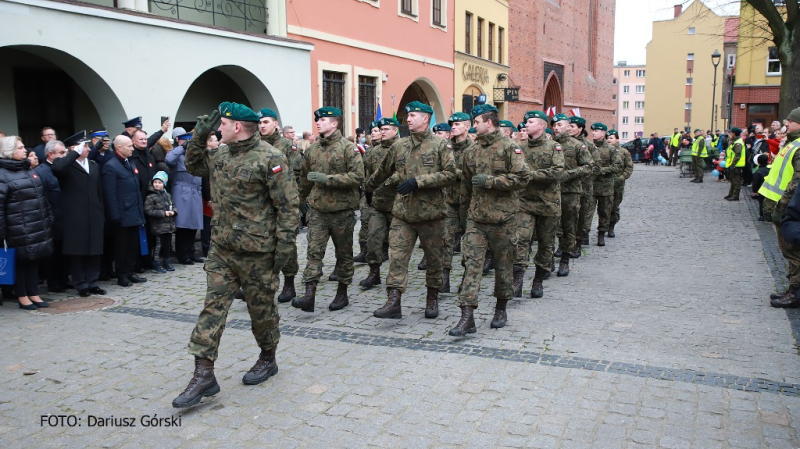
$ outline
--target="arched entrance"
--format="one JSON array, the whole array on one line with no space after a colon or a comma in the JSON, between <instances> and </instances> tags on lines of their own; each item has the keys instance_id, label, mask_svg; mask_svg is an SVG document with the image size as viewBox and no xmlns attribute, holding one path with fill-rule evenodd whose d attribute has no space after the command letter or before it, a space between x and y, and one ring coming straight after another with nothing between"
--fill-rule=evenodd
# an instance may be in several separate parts
<instances>
[{"instance_id":1,"label":"arched entrance","mask_svg":"<svg viewBox=\"0 0 800 449\"><path fill-rule=\"evenodd\" d=\"M63 139L82 129L93 130L106 126L112 132L120 128L122 122L127 118L123 106L111 88L95 71L80 60L65 52L48 47L29 45L0 47L0 60L7 61L0 69L0 98L4 99L3 110L0 114L0 128L9 134L18 134L26 145L33 146L40 143L40 129L46 126L54 128L59 138Z\"/></svg>"},{"instance_id":2,"label":"arched entrance","mask_svg":"<svg viewBox=\"0 0 800 449\"><path fill-rule=\"evenodd\" d=\"M428 80L424 78L418 78L408 86L401 98L400 102L397 106L397 117L401 125L400 132L401 136L408 136L408 129L406 123L407 114L405 111L405 106L412 101L419 101L432 106L435 116L431 118L432 123L435 121L441 121L447 118L445 115L440 95L434 85Z\"/></svg>"},{"instance_id":3,"label":"arched entrance","mask_svg":"<svg viewBox=\"0 0 800 449\"><path fill-rule=\"evenodd\" d=\"M479 103L479 99L480 95L484 95L484 92L478 87L474 85L470 85L465 91L462 96L462 105L461 111L467 113L467 114L471 113L473 107Z\"/></svg>"},{"instance_id":4,"label":"arched entrance","mask_svg":"<svg viewBox=\"0 0 800 449\"><path fill-rule=\"evenodd\" d=\"M546 112L549 107L555 107L558 114L559 113L563 113L562 108L562 90L556 73L553 70L548 77L546 84L544 100L544 108Z\"/></svg>"},{"instance_id":5,"label":"arched entrance","mask_svg":"<svg viewBox=\"0 0 800 449\"><path fill-rule=\"evenodd\" d=\"M280 118L280 113L271 94L261 81L253 74L242 67L230 65L214 67L206 71L197 77L187 90L182 100L174 121L174 126L181 126L187 129L193 128L198 115L208 114L219 106L223 101L231 101L247 105L256 111L265 107L275 110Z\"/></svg>"}]
</instances>

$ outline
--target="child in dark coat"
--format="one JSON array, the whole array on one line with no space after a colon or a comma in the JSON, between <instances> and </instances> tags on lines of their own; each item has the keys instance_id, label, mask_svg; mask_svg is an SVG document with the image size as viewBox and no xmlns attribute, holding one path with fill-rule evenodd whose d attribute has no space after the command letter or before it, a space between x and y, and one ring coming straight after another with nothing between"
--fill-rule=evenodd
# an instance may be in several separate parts
<instances>
[{"instance_id":1,"label":"child in dark coat","mask_svg":"<svg viewBox=\"0 0 800 449\"><path fill-rule=\"evenodd\" d=\"M765 179L769 174L769 168L767 168L768 158L767 154L762 154L757 157L758 169L753 173L752 184L751 186L754 193L753 196L759 203L759 221L764 221L763 210L763 205L764 197L757 192L761 187Z\"/></svg>"},{"instance_id":2,"label":"child in dark coat","mask_svg":"<svg viewBox=\"0 0 800 449\"><path fill-rule=\"evenodd\" d=\"M153 252L154 261L152 272L157 273L166 273L166 271L176 271L170 262L172 241L172 235L176 229L175 220L176 211L171 195L166 189L168 175L163 171L159 171L154 176L144 205L144 209L147 216L151 232L155 237L155 248Z\"/></svg>"}]
</instances>

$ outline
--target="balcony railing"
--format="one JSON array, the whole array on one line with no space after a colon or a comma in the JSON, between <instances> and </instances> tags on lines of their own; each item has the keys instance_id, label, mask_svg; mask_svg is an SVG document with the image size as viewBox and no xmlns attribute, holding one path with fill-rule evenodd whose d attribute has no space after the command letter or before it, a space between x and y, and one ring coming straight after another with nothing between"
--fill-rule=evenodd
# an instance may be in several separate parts
<instances>
[{"instance_id":1,"label":"balcony railing","mask_svg":"<svg viewBox=\"0 0 800 449\"><path fill-rule=\"evenodd\" d=\"M149 0L150 13L161 16L194 23L216 26L232 30L263 34L267 34L267 26L269 15L264 0Z\"/></svg>"}]
</instances>

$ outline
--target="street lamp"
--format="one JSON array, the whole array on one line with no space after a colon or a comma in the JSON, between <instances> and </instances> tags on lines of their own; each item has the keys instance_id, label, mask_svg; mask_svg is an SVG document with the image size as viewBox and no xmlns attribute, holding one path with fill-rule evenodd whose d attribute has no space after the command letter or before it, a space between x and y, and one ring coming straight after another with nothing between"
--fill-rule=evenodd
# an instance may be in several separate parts
<instances>
[{"instance_id":1,"label":"street lamp","mask_svg":"<svg viewBox=\"0 0 800 449\"><path fill-rule=\"evenodd\" d=\"M721 54L716 49L711 56L712 63L714 67L713 93L712 96L712 111L711 126L709 129L713 131L716 129L714 125L715 111L715 101L717 78L717 69L721 58Z\"/></svg>"}]
</instances>

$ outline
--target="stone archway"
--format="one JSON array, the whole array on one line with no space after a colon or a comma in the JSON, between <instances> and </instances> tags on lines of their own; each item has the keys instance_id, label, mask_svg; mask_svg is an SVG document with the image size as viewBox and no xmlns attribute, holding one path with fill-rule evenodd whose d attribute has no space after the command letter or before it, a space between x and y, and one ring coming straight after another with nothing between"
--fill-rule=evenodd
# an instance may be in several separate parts
<instances>
[{"instance_id":1,"label":"stone archway","mask_svg":"<svg viewBox=\"0 0 800 449\"><path fill-rule=\"evenodd\" d=\"M427 78L416 78L406 89L397 107L397 117L401 125L400 134L404 136L409 134L405 124L407 115L404 108L409 103L413 101L419 101L431 105L434 110L435 117L432 117L432 121L442 121L449 117L445 112L440 95L437 88Z\"/></svg>"},{"instance_id":2,"label":"stone archway","mask_svg":"<svg viewBox=\"0 0 800 449\"><path fill-rule=\"evenodd\" d=\"M188 129L194 126L198 115L208 114L216 108L223 102L230 101L247 105L257 111L262 108L267 107L277 111L280 120L280 112L271 94L264 84L251 72L239 66L226 65L215 67L205 71L194 80L184 95L174 121L174 126L182 126Z\"/></svg>"},{"instance_id":3,"label":"stone archway","mask_svg":"<svg viewBox=\"0 0 800 449\"><path fill-rule=\"evenodd\" d=\"M563 103L562 94L562 89L555 71L551 71L545 84L545 91L543 108L546 112L549 107L555 107L558 114L559 113L563 113L562 107Z\"/></svg>"},{"instance_id":4,"label":"stone archway","mask_svg":"<svg viewBox=\"0 0 800 449\"><path fill-rule=\"evenodd\" d=\"M32 45L13 45L0 48L0 59L7 62L0 68L0 97L9 101L0 114L0 128L6 132L18 134L26 145L40 144L40 131L42 127L49 126L55 129L61 140L81 129L94 130L105 126L112 132L120 128L123 121L127 118L124 108L114 91L99 74L81 60L63 51L48 47Z\"/></svg>"}]
</instances>

